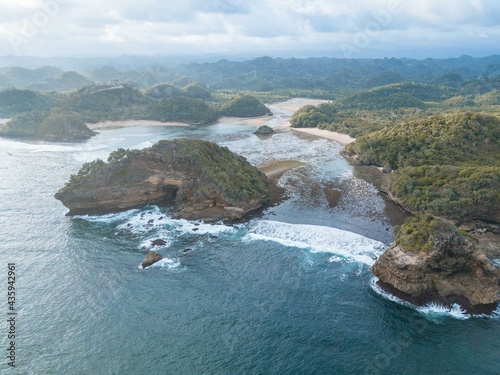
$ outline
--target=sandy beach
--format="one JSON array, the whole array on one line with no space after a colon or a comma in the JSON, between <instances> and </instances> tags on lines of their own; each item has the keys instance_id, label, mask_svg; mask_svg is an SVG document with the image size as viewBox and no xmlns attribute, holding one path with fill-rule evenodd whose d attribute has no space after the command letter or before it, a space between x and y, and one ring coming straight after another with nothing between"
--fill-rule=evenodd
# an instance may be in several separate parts
<instances>
[{"instance_id":1,"label":"sandy beach","mask_svg":"<svg viewBox=\"0 0 500 375\"><path fill-rule=\"evenodd\" d=\"M350 137L349 135L316 128L291 128L292 131L294 131L311 135L324 138L330 139L345 145L354 142L355 138Z\"/></svg>"},{"instance_id":2,"label":"sandy beach","mask_svg":"<svg viewBox=\"0 0 500 375\"><path fill-rule=\"evenodd\" d=\"M88 129L96 129L109 128L119 127L142 126L190 126L190 124L179 122L164 122L149 120L121 120L117 121L106 121L95 123L87 123Z\"/></svg>"},{"instance_id":3,"label":"sandy beach","mask_svg":"<svg viewBox=\"0 0 500 375\"><path fill-rule=\"evenodd\" d=\"M274 118L273 116L263 115L265 116L251 117L224 117L220 118L217 122L222 123L226 122L227 123L235 124L240 125L246 125L259 127L267 123Z\"/></svg>"},{"instance_id":4,"label":"sandy beach","mask_svg":"<svg viewBox=\"0 0 500 375\"><path fill-rule=\"evenodd\" d=\"M318 104L330 102L327 100L314 99L302 98L294 98L283 102L279 102L267 105L271 109L275 115L279 114L280 115L287 115L291 117L297 110L304 106L309 105L317 106Z\"/></svg>"}]
</instances>

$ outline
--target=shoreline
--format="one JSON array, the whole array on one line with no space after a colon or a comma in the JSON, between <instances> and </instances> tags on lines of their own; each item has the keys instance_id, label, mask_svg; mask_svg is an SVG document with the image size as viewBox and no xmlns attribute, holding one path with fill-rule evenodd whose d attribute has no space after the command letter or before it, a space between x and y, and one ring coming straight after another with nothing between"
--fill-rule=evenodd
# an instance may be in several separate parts
<instances>
[{"instance_id":1,"label":"shoreline","mask_svg":"<svg viewBox=\"0 0 500 375\"><path fill-rule=\"evenodd\" d=\"M301 98L295 98L284 101L265 105L272 110L273 115L265 115L253 117L235 117L225 116L216 120L215 123L229 123L237 125L244 125L258 127L267 124L276 129L288 129L313 136L332 140L344 145L354 142L355 138L349 136L349 135L316 128L292 128L290 120L294 112L306 105L312 105L317 106L318 104L330 102L328 100ZM191 124L173 121L165 122L150 120L120 120L116 121L103 121L96 123L85 123L90 130L115 128L122 127L145 126L184 127L192 126Z\"/></svg>"},{"instance_id":2,"label":"shoreline","mask_svg":"<svg viewBox=\"0 0 500 375\"><path fill-rule=\"evenodd\" d=\"M192 125L186 123L180 122L165 122L150 120L118 120L116 121L104 121L96 123L86 123L87 127L92 130L95 129L101 129L121 127L146 126L175 126L188 127Z\"/></svg>"},{"instance_id":3,"label":"shoreline","mask_svg":"<svg viewBox=\"0 0 500 375\"><path fill-rule=\"evenodd\" d=\"M293 128L290 126L291 130L306 134L328 139L333 140L341 144L346 145L351 143L355 141L356 139L349 136L350 135L330 131L316 128Z\"/></svg>"}]
</instances>

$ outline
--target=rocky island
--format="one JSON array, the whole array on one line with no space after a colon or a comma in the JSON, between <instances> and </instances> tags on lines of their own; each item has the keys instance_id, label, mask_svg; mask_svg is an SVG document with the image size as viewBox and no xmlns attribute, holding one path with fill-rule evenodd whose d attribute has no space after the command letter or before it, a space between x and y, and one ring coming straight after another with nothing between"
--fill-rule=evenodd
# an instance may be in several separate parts
<instances>
[{"instance_id":1,"label":"rocky island","mask_svg":"<svg viewBox=\"0 0 500 375\"><path fill-rule=\"evenodd\" d=\"M68 215L85 214L100 214L119 211L154 204L165 206L172 206L176 217L190 219L202 219L208 222L242 219L246 214L261 207L269 199L268 182L267 177L243 157L235 154L225 147L221 147L211 142L187 139L163 140L148 148L140 150L129 150L119 149L110 154L107 163L99 159L84 165L76 175L72 175L68 183L54 195L70 210Z\"/></svg>"},{"instance_id":2,"label":"rocky island","mask_svg":"<svg viewBox=\"0 0 500 375\"><path fill-rule=\"evenodd\" d=\"M476 247L474 239L457 229L453 224L442 219L426 215L418 215L409 219L400 227L396 227L395 233L395 241L391 246L376 262L372 268L373 274L378 277L378 284L383 289L403 299L416 305L424 305L430 303L438 303L448 307L456 303L469 313L475 314L482 313L491 313L497 307L500 291L499 281L495 268L482 252Z\"/></svg>"}]
</instances>

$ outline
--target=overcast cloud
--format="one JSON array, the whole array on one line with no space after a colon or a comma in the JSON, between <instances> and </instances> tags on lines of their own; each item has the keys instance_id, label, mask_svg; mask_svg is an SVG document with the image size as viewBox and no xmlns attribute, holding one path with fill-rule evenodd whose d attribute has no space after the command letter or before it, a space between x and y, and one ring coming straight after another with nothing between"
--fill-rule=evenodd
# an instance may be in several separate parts
<instances>
[{"instance_id":1,"label":"overcast cloud","mask_svg":"<svg viewBox=\"0 0 500 375\"><path fill-rule=\"evenodd\" d=\"M0 0L0 55L79 56L121 54L178 54L209 53L283 56L298 55L323 55L341 57L445 57L466 54L481 56L499 53L497 46L500 39L500 2L496 0L458 0L438 2L434 0L266 0L243 1L239 0L144 0L138 1L108 0Z\"/></svg>"}]
</instances>

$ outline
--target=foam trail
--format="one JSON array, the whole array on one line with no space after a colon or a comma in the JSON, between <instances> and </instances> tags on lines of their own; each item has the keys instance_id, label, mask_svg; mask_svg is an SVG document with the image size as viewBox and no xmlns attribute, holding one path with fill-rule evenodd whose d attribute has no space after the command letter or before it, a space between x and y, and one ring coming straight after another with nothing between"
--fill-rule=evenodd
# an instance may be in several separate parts
<instances>
[{"instance_id":1,"label":"foam trail","mask_svg":"<svg viewBox=\"0 0 500 375\"><path fill-rule=\"evenodd\" d=\"M140 210L136 209L130 210L116 213L100 215L76 215L72 217L75 218L85 220L91 222L105 223L109 223L120 222L128 219Z\"/></svg>"},{"instance_id":2,"label":"foam trail","mask_svg":"<svg viewBox=\"0 0 500 375\"><path fill-rule=\"evenodd\" d=\"M329 261L347 260L360 262L369 265L373 265L374 261L383 251L386 247L383 243L351 232L334 228L323 226L298 224L294 224L272 221L255 221L250 225L248 234L242 239L247 241L258 240L264 240L278 242L285 246L307 249L313 252L326 252L336 254Z\"/></svg>"},{"instance_id":3,"label":"foam trail","mask_svg":"<svg viewBox=\"0 0 500 375\"><path fill-rule=\"evenodd\" d=\"M430 303L424 306L416 306L389 293L380 288L377 284L378 278L374 277L370 283L372 290L379 295L386 299L404 306L414 309L426 317L432 320L439 320L443 318L449 317L460 320L465 320L473 317L478 318L483 318L496 319L500 318L500 306L490 315L479 314L475 315L467 314L459 304L452 304L450 308L436 303Z\"/></svg>"}]
</instances>

